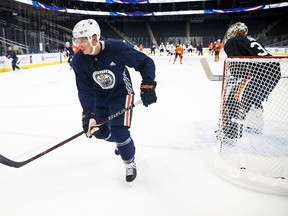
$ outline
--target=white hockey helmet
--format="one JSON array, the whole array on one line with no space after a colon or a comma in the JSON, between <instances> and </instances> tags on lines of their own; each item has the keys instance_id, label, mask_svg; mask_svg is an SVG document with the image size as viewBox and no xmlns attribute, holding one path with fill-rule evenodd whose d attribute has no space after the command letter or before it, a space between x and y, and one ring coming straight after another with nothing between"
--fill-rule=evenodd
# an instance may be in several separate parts
<instances>
[{"instance_id":1,"label":"white hockey helmet","mask_svg":"<svg viewBox=\"0 0 288 216\"><path fill-rule=\"evenodd\" d=\"M74 42L76 42L76 46L77 44L77 38L82 37L87 37L88 40L92 47L92 39L95 34L97 38L97 44L99 43L101 32L100 28L98 24L95 20L91 19L85 19L87 20L82 20L77 23L74 27L72 33L73 34Z\"/></svg>"},{"instance_id":2,"label":"white hockey helmet","mask_svg":"<svg viewBox=\"0 0 288 216\"><path fill-rule=\"evenodd\" d=\"M244 36L247 35L248 31L248 27L243 23L239 22L235 22L237 23L232 24L229 28L227 32L227 39L233 38L234 37L240 35Z\"/></svg>"}]
</instances>

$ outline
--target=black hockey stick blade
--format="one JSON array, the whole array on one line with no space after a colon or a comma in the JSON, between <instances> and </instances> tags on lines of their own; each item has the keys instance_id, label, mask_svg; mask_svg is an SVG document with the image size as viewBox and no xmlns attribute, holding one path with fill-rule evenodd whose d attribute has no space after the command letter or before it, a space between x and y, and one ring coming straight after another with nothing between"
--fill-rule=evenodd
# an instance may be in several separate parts
<instances>
[{"instance_id":1,"label":"black hockey stick blade","mask_svg":"<svg viewBox=\"0 0 288 216\"><path fill-rule=\"evenodd\" d=\"M84 131L82 131L65 140L46 150L38 154L31 158L21 162L14 161L5 157L2 155L0 155L0 163L4 165L16 168L19 168L23 166L52 151L67 143L84 134ZM128 107L124 108L116 113L110 116L104 121L94 126L100 126L119 116L123 114L127 111L138 105L142 103L142 100L140 100Z\"/></svg>"},{"instance_id":2,"label":"black hockey stick blade","mask_svg":"<svg viewBox=\"0 0 288 216\"><path fill-rule=\"evenodd\" d=\"M0 155L0 163L5 165L8 166L16 168L22 167L24 165L30 162L31 161L27 162L28 161L18 162L14 161L7 158L2 155Z\"/></svg>"},{"instance_id":3,"label":"black hockey stick blade","mask_svg":"<svg viewBox=\"0 0 288 216\"><path fill-rule=\"evenodd\" d=\"M0 155L0 163L8 166L17 168L22 166L26 164L24 163L25 164L21 164L24 162L16 162L11 160L7 158L2 155Z\"/></svg>"}]
</instances>

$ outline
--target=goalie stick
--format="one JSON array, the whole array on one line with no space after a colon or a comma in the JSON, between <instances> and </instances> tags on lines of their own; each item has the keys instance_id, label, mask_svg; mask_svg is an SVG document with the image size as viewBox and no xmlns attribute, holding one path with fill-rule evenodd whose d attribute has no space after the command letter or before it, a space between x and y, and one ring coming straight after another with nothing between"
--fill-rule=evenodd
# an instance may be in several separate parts
<instances>
[{"instance_id":1,"label":"goalie stick","mask_svg":"<svg viewBox=\"0 0 288 216\"><path fill-rule=\"evenodd\" d=\"M210 67L206 58L202 58L201 57L200 62L207 77L210 81L222 81L223 77L222 75L213 75L212 71L211 71ZM281 79L285 79L288 78L288 76L281 76Z\"/></svg>"},{"instance_id":2,"label":"goalie stick","mask_svg":"<svg viewBox=\"0 0 288 216\"><path fill-rule=\"evenodd\" d=\"M213 75L212 71L211 71L210 67L206 58L202 58L201 57L200 62L207 77L210 81L222 81L222 75Z\"/></svg>"},{"instance_id":3,"label":"goalie stick","mask_svg":"<svg viewBox=\"0 0 288 216\"><path fill-rule=\"evenodd\" d=\"M37 159L50 152L67 143L84 134L84 131L82 131L65 140L46 150L32 157L31 158L21 162L14 161L5 157L2 155L0 155L0 163L10 167L19 168ZM100 123L94 126L96 127L100 126L123 114L127 111L132 109L134 107L142 103L142 100L140 100L128 107L124 108L123 109L108 117L107 119Z\"/></svg>"}]
</instances>

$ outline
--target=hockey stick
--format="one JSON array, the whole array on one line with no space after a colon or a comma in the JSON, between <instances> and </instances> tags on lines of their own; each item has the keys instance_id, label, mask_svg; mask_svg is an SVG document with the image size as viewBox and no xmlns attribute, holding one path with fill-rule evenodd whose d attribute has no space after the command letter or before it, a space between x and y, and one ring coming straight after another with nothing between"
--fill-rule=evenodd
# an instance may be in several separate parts
<instances>
[{"instance_id":1,"label":"hockey stick","mask_svg":"<svg viewBox=\"0 0 288 216\"><path fill-rule=\"evenodd\" d=\"M207 77L210 81L222 81L223 76L221 75L213 75L212 71L211 71L210 67L206 58L201 58L200 61L201 64ZM281 80L282 79L288 78L288 76L281 76Z\"/></svg>"},{"instance_id":2,"label":"hockey stick","mask_svg":"<svg viewBox=\"0 0 288 216\"><path fill-rule=\"evenodd\" d=\"M212 71L211 71L210 67L206 58L201 58L200 61L201 64L207 77L210 81L222 81L222 75L213 75Z\"/></svg>"},{"instance_id":3,"label":"hockey stick","mask_svg":"<svg viewBox=\"0 0 288 216\"><path fill-rule=\"evenodd\" d=\"M61 65L62 64L59 70L58 71L58 72L62 72L63 66L64 68L64 63L62 61Z\"/></svg>"},{"instance_id":4,"label":"hockey stick","mask_svg":"<svg viewBox=\"0 0 288 216\"><path fill-rule=\"evenodd\" d=\"M50 152L67 143L84 134L84 131L82 131L65 140L46 150L32 157L31 158L21 162L14 161L5 157L2 155L0 155L0 163L10 167L19 168L37 159ZM107 119L96 125L94 126L96 127L100 126L123 114L127 111L142 103L142 100L140 100L130 106L123 109L108 117Z\"/></svg>"}]
</instances>

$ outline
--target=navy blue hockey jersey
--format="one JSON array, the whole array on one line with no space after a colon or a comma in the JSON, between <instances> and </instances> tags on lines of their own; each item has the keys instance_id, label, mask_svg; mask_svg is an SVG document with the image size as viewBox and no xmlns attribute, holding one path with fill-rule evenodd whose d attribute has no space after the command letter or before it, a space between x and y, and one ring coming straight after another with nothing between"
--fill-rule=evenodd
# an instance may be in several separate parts
<instances>
[{"instance_id":1,"label":"navy blue hockey jersey","mask_svg":"<svg viewBox=\"0 0 288 216\"><path fill-rule=\"evenodd\" d=\"M129 46L121 41L113 41L108 40L106 41L100 41L101 51L98 55L86 55L80 50L75 54L71 65L75 73L79 99L84 112L92 112L96 106L101 107L101 104L107 104L109 101L121 96L124 96L128 94L134 94L134 93L130 76L127 66L133 68L141 73L142 80L149 80L153 81L155 78L155 65L153 60L145 54L129 47Z\"/></svg>"}]
</instances>

